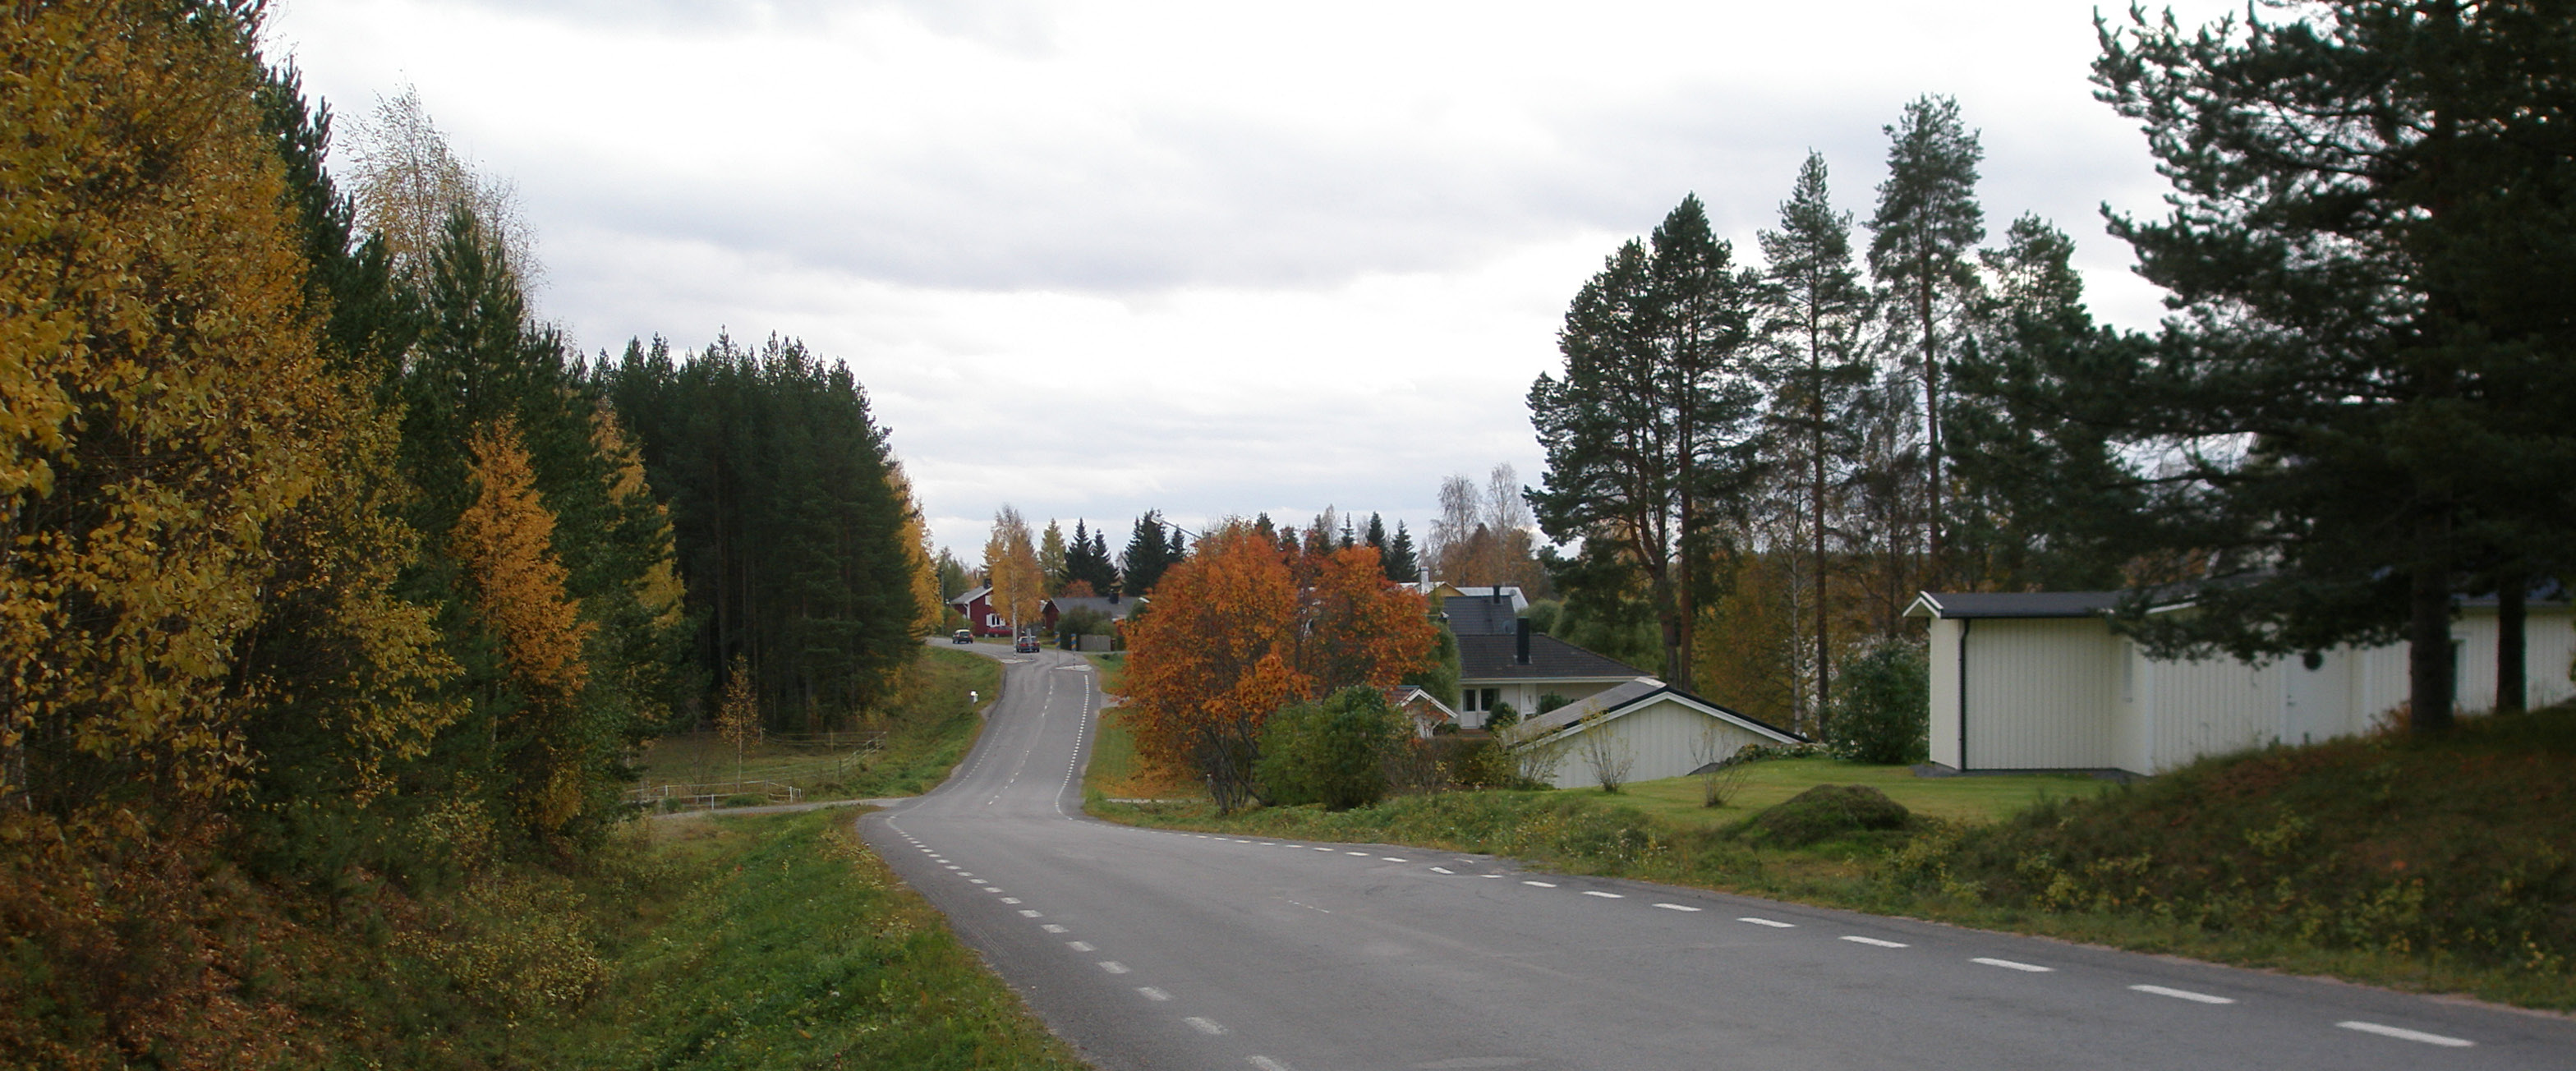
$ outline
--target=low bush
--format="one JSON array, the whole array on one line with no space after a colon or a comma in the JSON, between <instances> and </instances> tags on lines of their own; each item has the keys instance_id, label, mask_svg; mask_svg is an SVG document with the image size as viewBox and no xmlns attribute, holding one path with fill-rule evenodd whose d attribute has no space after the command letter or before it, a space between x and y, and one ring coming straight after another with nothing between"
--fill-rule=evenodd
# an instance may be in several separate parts
<instances>
[{"instance_id":1,"label":"low bush","mask_svg":"<svg viewBox=\"0 0 2576 1071\"><path fill-rule=\"evenodd\" d=\"M1335 811L1374 803L1385 796L1389 782L1387 766L1402 743L1402 716L1391 707L1378 689L1357 685L1338 692L1319 703L1293 705L1271 716L1264 731L1261 752L1253 771L1260 798L1267 804L1286 806L1319 803Z\"/></svg>"},{"instance_id":2,"label":"low bush","mask_svg":"<svg viewBox=\"0 0 2576 1071\"><path fill-rule=\"evenodd\" d=\"M1929 665L1922 647L1906 643L1884 642L1847 664L1837 679L1838 692L1823 730L1824 743L1835 756L1875 766L1922 762L1928 757Z\"/></svg>"}]
</instances>

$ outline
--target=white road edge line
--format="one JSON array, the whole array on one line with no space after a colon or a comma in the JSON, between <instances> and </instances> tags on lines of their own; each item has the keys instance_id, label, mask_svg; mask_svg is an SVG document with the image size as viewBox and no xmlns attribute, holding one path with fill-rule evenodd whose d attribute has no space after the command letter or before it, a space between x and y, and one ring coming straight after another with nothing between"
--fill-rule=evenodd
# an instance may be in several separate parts
<instances>
[{"instance_id":1,"label":"white road edge line","mask_svg":"<svg viewBox=\"0 0 2576 1071\"><path fill-rule=\"evenodd\" d=\"M1227 1028L1212 1020L1202 1017L1186 1017L1183 1021L1201 1033L1212 1036L1218 1036L1228 1033Z\"/></svg>"},{"instance_id":2,"label":"white road edge line","mask_svg":"<svg viewBox=\"0 0 2576 1071\"><path fill-rule=\"evenodd\" d=\"M2343 1021L2336 1024L2340 1028L2445 1047L2473 1047L2475 1042L2468 1040L2362 1021Z\"/></svg>"},{"instance_id":3,"label":"white road edge line","mask_svg":"<svg viewBox=\"0 0 2576 1071\"><path fill-rule=\"evenodd\" d=\"M1736 921L1776 928L1796 928L1797 924L1777 921L1758 917L1740 917Z\"/></svg>"},{"instance_id":4,"label":"white road edge line","mask_svg":"<svg viewBox=\"0 0 2576 1071\"><path fill-rule=\"evenodd\" d=\"M2055 968L1995 958L1977 957L1970 959L1973 963L2032 973L2046 973L2053 972Z\"/></svg>"},{"instance_id":5,"label":"white road edge line","mask_svg":"<svg viewBox=\"0 0 2576 1071\"><path fill-rule=\"evenodd\" d=\"M2129 986L2130 990L2156 995L2215 1005L2231 1004L2235 1003L2235 999L2154 985L2141 984Z\"/></svg>"},{"instance_id":6,"label":"white road edge line","mask_svg":"<svg viewBox=\"0 0 2576 1071\"><path fill-rule=\"evenodd\" d=\"M1902 943L1867 937L1851 935L1844 935L1840 939L1844 941L1885 948L1906 948L1911 946Z\"/></svg>"},{"instance_id":7,"label":"white road edge line","mask_svg":"<svg viewBox=\"0 0 2576 1071\"><path fill-rule=\"evenodd\" d=\"M1657 902L1651 906L1659 908L1684 912L1700 912L1702 908L1678 904Z\"/></svg>"}]
</instances>

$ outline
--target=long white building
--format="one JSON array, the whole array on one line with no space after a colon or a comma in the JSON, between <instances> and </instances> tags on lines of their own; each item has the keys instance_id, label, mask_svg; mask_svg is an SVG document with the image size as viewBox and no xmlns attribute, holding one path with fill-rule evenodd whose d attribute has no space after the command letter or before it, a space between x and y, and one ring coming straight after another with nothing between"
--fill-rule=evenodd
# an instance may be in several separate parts
<instances>
[{"instance_id":1,"label":"long white building","mask_svg":"<svg viewBox=\"0 0 2576 1071\"><path fill-rule=\"evenodd\" d=\"M2114 592L2003 594L1924 593L1906 612L1930 624L1930 752L1934 763L1960 770L2111 770L2155 774L2203 757L2278 742L2296 744L2361 733L2395 712L2409 695L2406 645L2329 650L2312 670L2298 656L2251 665L2230 659L2172 661L2148 657L2136 643L2109 630L2107 614L2120 596ZM2566 603L2529 605L2526 629L2526 704L2536 706L2569 698L2576 629ZM2463 712L2495 707L2496 612L2492 601L2464 605L2454 623L2456 703Z\"/></svg>"}]
</instances>

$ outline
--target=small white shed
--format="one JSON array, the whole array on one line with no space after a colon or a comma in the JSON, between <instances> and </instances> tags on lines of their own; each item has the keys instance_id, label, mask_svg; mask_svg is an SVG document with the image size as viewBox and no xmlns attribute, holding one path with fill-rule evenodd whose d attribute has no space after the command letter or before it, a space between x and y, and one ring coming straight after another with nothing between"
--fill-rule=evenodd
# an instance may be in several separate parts
<instances>
[{"instance_id":1,"label":"small white shed","mask_svg":"<svg viewBox=\"0 0 2576 1071\"><path fill-rule=\"evenodd\" d=\"M1642 781L1682 776L1709 762L1733 756L1748 744L1781 745L1803 743L1804 738L1682 691L1652 677L1639 677L1528 720L1508 732L1516 746L1534 749L1554 761L1547 778L1559 789L1599 784L1599 764L1612 763L1624 766L1622 781Z\"/></svg>"},{"instance_id":2,"label":"small white shed","mask_svg":"<svg viewBox=\"0 0 2576 1071\"><path fill-rule=\"evenodd\" d=\"M2132 641L2111 632L2107 616L2121 595L2115 592L1958 594L1926 592L1906 612L1930 624L1930 749L1933 762L1959 770L2113 770L2154 774L2198 758L2277 742L2304 743L2364 732L2408 697L2405 645L2328 650L2314 670L2295 657L2251 665L2229 659L2172 661L2150 658ZM2568 671L2576 652L2576 628L2565 603L2531 604L2526 620L2527 704L2540 706L2576 695ZM2498 634L2494 604L2466 603L2454 624L2457 702L2465 712L2494 708L2493 666Z\"/></svg>"}]
</instances>

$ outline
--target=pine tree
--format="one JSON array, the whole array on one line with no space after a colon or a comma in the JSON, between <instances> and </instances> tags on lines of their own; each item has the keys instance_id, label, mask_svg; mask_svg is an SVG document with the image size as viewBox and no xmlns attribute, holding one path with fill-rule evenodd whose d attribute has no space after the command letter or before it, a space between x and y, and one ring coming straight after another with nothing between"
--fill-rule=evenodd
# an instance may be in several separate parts
<instances>
[{"instance_id":1,"label":"pine tree","mask_svg":"<svg viewBox=\"0 0 2576 1071\"><path fill-rule=\"evenodd\" d=\"M1601 571L1585 574L1591 583L1619 586L1641 578L1661 627L1664 678L1688 690L1695 628L1713 575L1707 563L1726 549L1726 509L1749 489L1760 442L1755 423L1760 403L1749 349L1751 281L1731 268L1731 248L1713 237L1696 196L1686 198L1651 235L1652 248L1632 240L1619 249L1575 298L1560 335L1565 378L1542 375L1528 394L1533 421L1547 455L1546 487L1529 498L1542 528L1555 541L1581 538Z\"/></svg>"},{"instance_id":2,"label":"pine tree","mask_svg":"<svg viewBox=\"0 0 2576 1071\"><path fill-rule=\"evenodd\" d=\"M2112 229L2138 252L2141 275L2169 290L2178 315L2121 400L2127 442L2184 442L2171 471L2156 471L2157 509L2135 528L2143 543L2229 580L2197 588L2196 611L2128 622L2159 652L2222 650L2246 658L2403 637L2410 643L2410 712L2416 731L2441 732L2452 717L2451 602L2465 587L2519 576L2532 548L2564 542L2567 476L2576 459L2564 416L2576 406L2566 294L2576 291L2576 245L2533 237L2576 233L2576 186L2566 116L2576 109L2576 26L2550 5L2362 2L2301 9L2303 22L2224 21L2196 33L2137 13L2125 29L2105 28L2095 79L2120 113L2141 122L2173 190L2165 219L2113 218Z\"/></svg>"},{"instance_id":3,"label":"pine tree","mask_svg":"<svg viewBox=\"0 0 2576 1071\"><path fill-rule=\"evenodd\" d=\"M1806 602L1813 642L1813 689L1808 698L1808 713L1820 717L1830 702L1832 565L1828 556L1829 510L1834 487L1856 452L1845 417L1855 391L1869 383L1870 369L1860 353L1861 333L1870 308L1851 258L1850 213L1833 210L1827 186L1827 167L1821 154L1811 152L1801 168L1790 198L1780 205L1780 229L1759 234L1770 284L1764 291L1761 332L1772 348L1777 392L1771 410L1781 444L1800 455L1787 457L1795 471L1782 476L1803 486L1806 578L1814 594Z\"/></svg>"},{"instance_id":4,"label":"pine tree","mask_svg":"<svg viewBox=\"0 0 2576 1071\"><path fill-rule=\"evenodd\" d=\"M1954 98L1926 96L1908 104L1899 122L1884 129L1891 139L1888 178L1878 187L1879 203L1869 226L1874 233L1868 255L1870 270L1884 291L1894 333L1908 340L1902 350L1921 378L1926 464L1925 546L1931 572L1938 578L1944 570L1943 388L1940 373L1964 333L1955 326L1971 300L1976 281L1970 253L1984 237L1982 210L1974 195L1982 153L1977 134L1964 129Z\"/></svg>"},{"instance_id":5,"label":"pine tree","mask_svg":"<svg viewBox=\"0 0 2576 1071\"><path fill-rule=\"evenodd\" d=\"M1142 597L1150 593L1170 564L1179 558L1166 543L1165 527L1157 512L1150 510L1137 519L1133 527L1130 540L1124 551L1122 589L1129 595Z\"/></svg>"}]
</instances>

